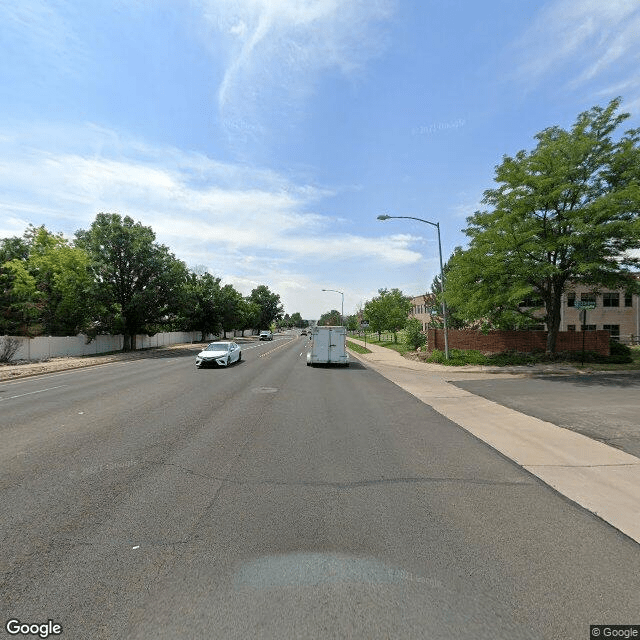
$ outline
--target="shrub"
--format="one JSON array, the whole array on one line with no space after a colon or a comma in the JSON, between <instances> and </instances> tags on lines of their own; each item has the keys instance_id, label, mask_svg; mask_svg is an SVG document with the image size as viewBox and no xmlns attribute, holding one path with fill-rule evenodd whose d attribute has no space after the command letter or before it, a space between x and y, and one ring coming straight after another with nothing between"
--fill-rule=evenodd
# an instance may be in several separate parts
<instances>
[{"instance_id":1,"label":"shrub","mask_svg":"<svg viewBox=\"0 0 640 640\"><path fill-rule=\"evenodd\" d=\"M426 337L422 331L422 324L417 318L412 317L407 320L405 327L404 340L406 345L411 349L416 350L426 344Z\"/></svg>"},{"instance_id":2,"label":"shrub","mask_svg":"<svg viewBox=\"0 0 640 640\"><path fill-rule=\"evenodd\" d=\"M13 357L18 350L20 346L20 340L14 337L6 336L0 338L0 362L5 363L10 363Z\"/></svg>"},{"instance_id":3,"label":"shrub","mask_svg":"<svg viewBox=\"0 0 640 640\"><path fill-rule=\"evenodd\" d=\"M609 362L629 363L633 361L632 352L629 346L623 344L615 340L610 340L610 355ZM617 358L613 361L612 358Z\"/></svg>"},{"instance_id":4,"label":"shrub","mask_svg":"<svg viewBox=\"0 0 640 640\"><path fill-rule=\"evenodd\" d=\"M458 349L449 349L449 360L446 359L445 352L435 349L431 352L428 362L432 362L454 366L461 366L469 364L478 365L482 365L487 364L488 360L481 352L474 350L470 350L466 351Z\"/></svg>"}]
</instances>

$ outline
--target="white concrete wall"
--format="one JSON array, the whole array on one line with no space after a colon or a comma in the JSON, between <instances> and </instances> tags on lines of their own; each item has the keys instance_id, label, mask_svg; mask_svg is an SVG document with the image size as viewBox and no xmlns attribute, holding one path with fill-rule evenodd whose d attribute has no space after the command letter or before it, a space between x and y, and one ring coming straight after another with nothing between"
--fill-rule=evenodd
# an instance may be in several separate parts
<instances>
[{"instance_id":1,"label":"white concrete wall","mask_svg":"<svg viewBox=\"0 0 640 640\"><path fill-rule=\"evenodd\" d=\"M121 351L123 344L123 335L99 335L88 344L86 335L81 334L77 336L65 337L40 337L32 338L16 337L22 343L12 360L23 360L37 361L54 357L92 355L113 351ZM155 334L154 336L138 335L136 341L136 349L142 349L167 345L200 342L201 332L169 332ZM218 336L209 336L206 340L214 340Z\"/></svg>"}]
</instances>

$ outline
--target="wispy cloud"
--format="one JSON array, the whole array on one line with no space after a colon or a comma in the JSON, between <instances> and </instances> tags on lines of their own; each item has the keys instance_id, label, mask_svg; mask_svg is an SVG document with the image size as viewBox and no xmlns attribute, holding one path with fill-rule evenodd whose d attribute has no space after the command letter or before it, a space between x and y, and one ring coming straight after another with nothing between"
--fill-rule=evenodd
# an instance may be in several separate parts
<instances>
[{"instance_id":1,"label":"wispy cloud","mask_svg":"<svg viewBox=\"0 0 640 640\"><path fill-rule=\"evenodd\" d=\"M376 27L391 15L394 0L229 0L202 0L203 14L213 32L218 48L223 41L227 58L224 75L218 90L218 109L229 133L250 135L262 132L268 115L291 116L314 88L319 73L333 69L345 74L351 74L362 66L366 60L380 51L383 46L383 38Z\"/></svg>"},{"instance_id":2,"label":"wispy cloud","mask_svg":"<svg viewBox=\"0 0 640 640\"><path fill-rule=\"evenodd\" d=\"M81 39L77 36L67 15L72 10L65 1L33 0L4 0L0 4L0 37L3 42L4 64L12 64L11 56L16 56L22 66L25 59L32 59L40 68L55 68L56 73L75 71L82 62L82 50Z\"/></svg>"},{"instance_id":3,"label":"wispy cloud","mask_svg":"<svg viewBox=\"0 0 640 640\"><path fill-rule=\"evenodd\" d=\"M570 74L569 87L574 89L591 82L599 83L606 74L608 84L615 77L633 98L640 94L640 86L637 81L637 69L640 62L640 3L636 0L557 0L546 5L532 25L516 44L524 58L519 66L518 75L530 83L536 83L550 75L560 72Z\"/></svg>"},{"instance_id":4,"label":"wispy cloud","mask_svg":"<svg viewBox=\"0 0 640 640\"><path fill-rule=\"evenodd\" d=\"M79 129L75 135L69 135L73 149L53 150L38 148L27 133L0 134L0 190L4 195L0 202L0 216L13 222L9 228L14 228L20 219L70 234L79 228L88 226L98 211L125 213L151 226L161 239L180 255L191 258L193 264L223 257L236 261L239 255L261 263L272 260L288 263L306 261L372 259L398 264L410 264L420 260L420 254L410 248L416 239L404 234L378 239L336 231L333 218L313 211L332 191L303 184L294 184L271 171L256 170L213 161L203 156L165 147L158 149L133 141L127 146L118 135L103 129L90 127ZM47 139L60 139L62 135L53 131ZM88 148L82 152L78 140L83 140Z\"/></svg>"}]
</instances>

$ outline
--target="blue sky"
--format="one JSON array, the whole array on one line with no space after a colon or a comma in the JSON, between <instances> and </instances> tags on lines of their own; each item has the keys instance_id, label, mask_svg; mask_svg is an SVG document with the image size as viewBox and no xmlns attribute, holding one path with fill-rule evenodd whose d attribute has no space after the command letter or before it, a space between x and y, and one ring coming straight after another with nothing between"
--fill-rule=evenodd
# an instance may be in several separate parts
<instances>
[{"instance_id":1,"label":"blue sky","mask_svg":"<svg viewBox=\"0 0 640 640\"><path fill-rule=\"evenodd\" d=\"M344 290L345 313L352 313L385 286L414 296L428 289L439 268L436 229L412 220L377 221L377 214L412 216L440 222L444 259L465 242L465 218L477 209L503 155L534 147L534 134L552 124L569 127L579 113L621 95L629 126L640 126L640 3L636 0L550 0L546 2L358 0L2 0L0 14L0 237L21 235L30 222L69 235L90 225L98 212L118 212L152 227L160 240L191 267L203 266L247 295L259 283L280 294L286 311L311 319L340 306L341 296L321 289Z\"/></svg>"}]
</instances>

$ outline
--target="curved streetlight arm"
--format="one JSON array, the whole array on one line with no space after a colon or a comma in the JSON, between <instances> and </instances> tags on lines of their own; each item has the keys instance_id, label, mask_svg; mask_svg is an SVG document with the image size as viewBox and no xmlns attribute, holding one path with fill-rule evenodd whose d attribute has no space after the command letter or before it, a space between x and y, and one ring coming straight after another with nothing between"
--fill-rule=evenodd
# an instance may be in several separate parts
<instances>
[{"instance_id":1,"label":"curved streetlight arm","mask_svg":"<svg viewBox=\"0 0 640 640\"><path fill-rule=\"evenodd\" d=\"M439 228L439 223L430 222L430 221L415 217L405 216L398 216L380 215L376 218L380 220L394 219L398 218L399 219L410 219L420 221Z\"/></svg>"},{"instance_id":2,"label":"curved streetlight arm","mask_svg":"<svg viewBox=\"0 0 640 640\"><path fill-rule=\"evenodd\" d=\"M441 280L440 285L442 297L442 306L445 342L445 358L449 360L448 333L447 312L444 297L444 278L442 254L439 222L435 223L430 221L415 217L407 216L392 216L384 214L376 217L380 220L395 219L410 219L419 221L430 225L436 227L438 236L439 255Z\"/></svg>"},{"instance_id":3,"label":"curved streetlight arm","mask_svg":"<svg viewBox=\"0 0 640 640\"><path fill-rule=\"evenodd\" d=\"M344 292L338 290L328 289L322 289L322 291L327 291L340 293L342 295L341 320L341 326L345 325L344 324Z\"/></svg>"}]
</instances>

